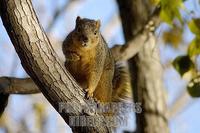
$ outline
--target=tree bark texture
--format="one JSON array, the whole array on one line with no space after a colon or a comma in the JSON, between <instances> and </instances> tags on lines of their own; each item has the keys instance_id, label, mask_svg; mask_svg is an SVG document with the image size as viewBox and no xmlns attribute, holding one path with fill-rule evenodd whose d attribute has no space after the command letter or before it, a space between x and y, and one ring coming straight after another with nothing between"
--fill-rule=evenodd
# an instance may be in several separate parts
<instances>
[{"instance_id":1,"label":"tree bark texture","mask_svg":"<svg viewBox=\"0 0 200 133\"><path fill-rule=\"evenodd\" d=\"M156 40L155 35L151 34L146 42L143 46L142 50L132 59L129 62L132 79L132 83L134 96L134 101L142 103L142 110L143 110L141 114L136 114L137 133L169 133L168 125L168 121L166 117L167 108L166 101L166 96L163 84L163 72L162 67L160 61L159 49L156 45ZM128 41L134 38L145 25L149 18L150 14L152 10L152 5L149 5L146 0L117 0L122 21L123 31L124 29L125 40Z\"/></svg>"},{"instance_id":2,"label":"tree bark texture","mask_svg":"<svg viewBox=\"0 0 200 133\"><path fill-rule=\"evenodd\" d=\"M89 108L89 103L84 99L85 95L81 88L80 88L61 62L60 61L54 51L37 18L34 10L32 6L31 0L0 0L0 8L1 16L3 23L14 46L16 51L19 56L23 67L39 88L43 94L65 121L69 124L69 116L79 116L84 114L82 108L83 107ZM97 128L93 127L85 127L81 128L71 127L74 132L97 132L102 133L109 132L109 128L105 126L102 126ZM73 103L73 111L69 112L59 111L59 103L64 103L68 102ZM93 117L103 120L102 122L104 123L104 117L95 114Z\"/></svg>"}]
</instances>

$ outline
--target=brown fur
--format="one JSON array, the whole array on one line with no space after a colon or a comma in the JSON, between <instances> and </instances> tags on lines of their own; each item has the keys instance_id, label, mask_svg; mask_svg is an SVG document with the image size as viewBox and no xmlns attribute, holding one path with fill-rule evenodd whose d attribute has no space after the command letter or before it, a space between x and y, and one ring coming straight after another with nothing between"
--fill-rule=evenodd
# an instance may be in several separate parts
<instances>
[{"instance_id":1,"label":"brown fur","mask_svg":"<svg viewBox=\"0 0 200 133\"><path fill-rule=\"evenodd\" d=\"M117 95L121 95L123 91L127 89L131 89L125 82L129 82L130 79L127 72L123 71L126 73L124 77L124 73L119 79L121 70L115 66L114 59L107 45L100 32L100 21L98 21L87 19L82 19L79 17L77 17L76 22L76 26L74 30L67 36L63 43L63 52L66 58L65 66L79 84L87 93L87 97L93 97L97 100L101 102L107 102L116 101ZM117 94L113 94L113 90L115 93ZM121 85L117 84L120 83Z\"/></svg>"}]
</instances>

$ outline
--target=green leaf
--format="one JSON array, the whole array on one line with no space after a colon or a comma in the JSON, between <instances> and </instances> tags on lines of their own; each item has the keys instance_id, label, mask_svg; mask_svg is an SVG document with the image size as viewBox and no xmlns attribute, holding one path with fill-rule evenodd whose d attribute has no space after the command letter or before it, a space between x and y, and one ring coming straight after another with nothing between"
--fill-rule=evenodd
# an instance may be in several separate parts
<instances>
[{"instance_id":1,"label":"green leaf","mask_svg":"<svg viewBox=\"0 0 200 133\"><path fill-rule=\"evenodd\" d=\"M200 20L198 17L197 19L193 19L188 23L188 27L189 27L192 33L194 33L194 34L199 36L200 34Z\"/></svg>"},{"instance_id":2,"label":"green leaf","mask_svg":"<svg viewBox=\"0 0 200 133\"><path fill-rule=\"evenodd\" d=\"M179 8L182 7L183 4L181 3L183 3L182 0L162 0L160 1L161 5L161 10L160 15L161 19L171 25L174 18L178 18L180 22L183 22L182 19L181 15L179 11Z\"/></svg>"},{"instance_id":3,"label":"green leaf","mask_svg":"<svg viewBox=\"0 0 200 133\"><path fill-rule=\"evenodd\" d=\"M160 1L161 0L150 0L150 3L154 5L158 5Z\"/></svg>"},{"instance_id":4,"label":"green leaf","mask_svg":"<svg viewBox=\"0 0 200 133\"><path fill-rule=\"evenodd\" d=\"M193 63L189 57L190 56L185 55L187 56L179 56L174 60L172 64L173 64L174 68L178 71L181 76L183 76L185 73L194 68L194 64Z\"/></svg>"},{"instance_id":5,"label":"green leaf","mask_svg":"<svg viewBox=\"0 0 200 133\"><path fill-rule=\"evenodd\" d=\"M188 54L190 57L200 54L200 38L196 37L189 45L188 50Z\"/></svg>"},{"instance_id":6,"label":"green leaf","mask_svg":"<svg viewBox=\"0 0 200 133\"><path fill-rule=\"evenodd\" d=\"M163 9L162 11L161 9L160 16L160 17L162 20L170 25L172 25L173 16L169 13L169 11Z\"/></svg>"},{"instance_id":7,"label":"green leaf","mask_svg":"<svg viewBox=\"0 0 200 133\"><path fill-rule=\"evenodd\" d=\"M200 76L197 77L193 79L192 79L188 85L187 89L189 94L193 97L200 97Z\"/></svg>"}]
</instances>

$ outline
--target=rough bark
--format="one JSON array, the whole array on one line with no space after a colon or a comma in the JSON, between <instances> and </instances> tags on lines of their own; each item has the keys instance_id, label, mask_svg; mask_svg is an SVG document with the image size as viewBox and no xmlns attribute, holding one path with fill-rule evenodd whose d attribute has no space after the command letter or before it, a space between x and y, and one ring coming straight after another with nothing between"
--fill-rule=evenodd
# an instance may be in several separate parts
<instances>
[{"instance_id":1,"label":"rough bark","mask_svg":"<svg viewBox=\"0 0 200 133\"><path fill-rule=\"evenodd\" d=\"M166 116L167 108L166 104L165 93L163 85L163 76L162 71L163 73L162 67L160 61L159 51L156 45L156 40L154 35L151 35L144 45L142 49L137 56L129 61L133 87L134 99L135 102L141 102L143 110L141 114L136 114L136 120L137 128L136 132L141 133L158 133L163 132L168 133L169 131L168 126L168 122ZM129 0L126 1L122 0L117 0L119 7L125 37L126 41L128 41L134 38L142 28L148 20L151 15L150 14L152 10L152 5L148 5L147 0L133 0L135 1Z\"/></svg>"},{"instance_id":2,"label":"rough bark","mask_svg":"<svg viewBox=\"0 0 200 133\"><path fill-rule=\"evenodd\" d=\"M82 107L89 108L89 103L84 99L85 95L81 88L80 88L60 61L54 51L48 39L39 23L34 10L32 4L30 0L0 0L0 8L1 16L3 23L14 46L16 51L19 56L23 67L39 88L43 94L52 105L67 123L69 124L69 116L79 116L84 114ZM93 127L76 128L72 127L73 132L109 132L109 128L105 126L102 126L97 128ZM73 111L69 112L59 111L59 103L63 103L69 102L73 103ZM106 123L103 117L95 114L93 118L102 120L102 123Z\"/></svg>"},{"instance_id":3,"label":"rough bark","mask_svg":"<svg viewBox=\"0 0 200 133\"><path fill-rule=\"evenodd\" d=\"M33 81L31 78L22 78L6 77L0 77L0 93L7 94L30 94L41 93L40 89L37 86Z\"/></svg>"}]
</instances>

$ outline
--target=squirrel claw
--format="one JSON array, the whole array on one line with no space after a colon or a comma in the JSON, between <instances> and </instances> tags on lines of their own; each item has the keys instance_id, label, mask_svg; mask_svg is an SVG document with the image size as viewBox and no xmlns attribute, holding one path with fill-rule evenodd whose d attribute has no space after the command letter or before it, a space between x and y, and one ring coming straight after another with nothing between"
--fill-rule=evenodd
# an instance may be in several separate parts
<instances>
[{"instance_id":1,"label":"squirrel claw","mask_svg":"<svg viewBox=\"0 0 200 133\"><path fill-rule=\"evenodd\" d=\"M92 98L93 97L93 93L90 93L88 91L86 97L88 98Z\"/></svg>"},{"instance_id":2,"label":"squirrel claw","mask_svg":"<svg viewBox=\"0 0 200 133\"><path fill-rule=\"evenodd\" d=\"M94 98L94 101L98 104L100 104L100 100L99 100L96 98Z\"/></svg>"},{"instance_id":3,"label":"squirrel claw","mask_svg":"<svg viewBox=\"0 0 200 133\"><path fill-rule=\"evenodd\" d=\"M86 98L92 98L93 96L93 92L90 91L90 89L85 89L86 93Z\"/></svg>"}]
</instances>

